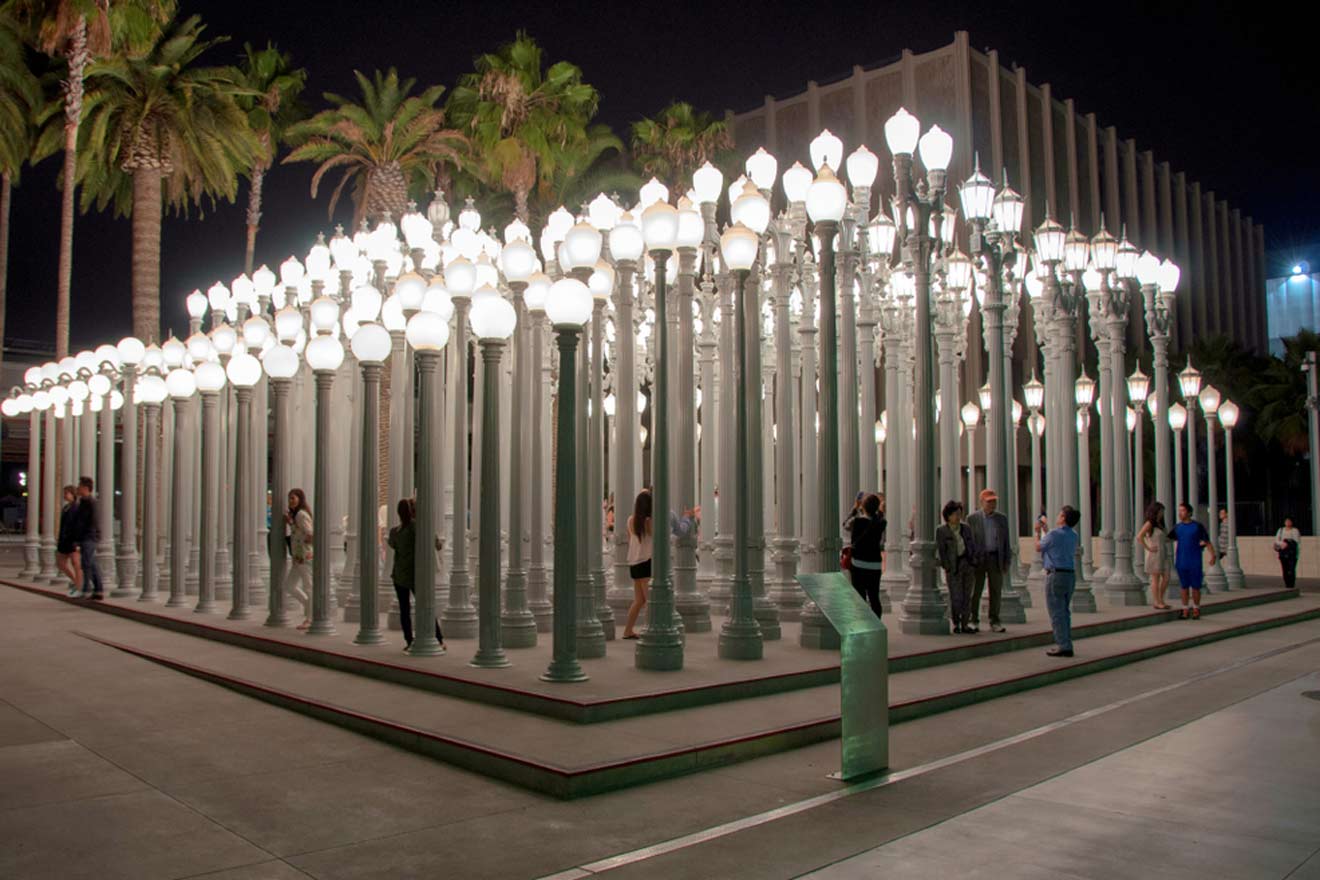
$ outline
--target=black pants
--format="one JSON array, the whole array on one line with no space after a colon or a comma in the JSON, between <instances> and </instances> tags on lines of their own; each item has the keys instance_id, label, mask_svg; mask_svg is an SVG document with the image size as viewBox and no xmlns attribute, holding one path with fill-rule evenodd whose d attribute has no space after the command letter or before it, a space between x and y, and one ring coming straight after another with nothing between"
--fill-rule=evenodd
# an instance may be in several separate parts
<instances>
[{"instance_id":1,"label":"black pants","mask_svg":"<svg viewBox=\"0 0 1320 880\"><path fill-rule=\"evenodd\" d=\"M1293 590L1296 586L1296 573L1297 559L1295 555L1288 557L1280 557L1283 578L1285 587Z\"/></svg>"},{"instance_id":2,"label":"black pants","mask_svg":"<svg viewBox=\"0 0 1320 880\"><path fill-rule=\"evenodd\" d=\"M412 644L413 637L411 606L415 590L411 587L400 586L397 582L394 586L400 609L400 623L407 646ZM437 619L435 625L435 633L437 641L444 642L440 626Z\"/></svg>"},{"instance_id":3,"label":"black pants","mask_svg":"<svg viewBox=\"0 0 1320 880\"><path fill-rule=\"evenodd\" d=\"M84 541L79 544L81 556L81 562L84 578L83 592L99 597L103 596L103 585L99 565L96 558L97 541Z\"/></svg>"},{"instance_id":4,"label":"black pants","mask_svg":"<svg viewBox=\"0 0 1320 880\"><path fill-rule=\"evenodd\" d=\"M882 617L882 607L879 596L879 587L882 574L882 570L862 569L854 565L851 569L852 583L858 594L869 603L870 607L878 618Z\"/></svg>"}]
</instances>

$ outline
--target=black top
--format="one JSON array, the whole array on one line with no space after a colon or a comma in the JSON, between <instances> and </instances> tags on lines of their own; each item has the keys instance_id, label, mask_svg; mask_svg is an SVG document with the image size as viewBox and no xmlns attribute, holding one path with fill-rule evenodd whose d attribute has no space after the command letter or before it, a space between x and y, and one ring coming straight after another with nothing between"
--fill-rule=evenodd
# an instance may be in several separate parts
<instances>
[{"instance_id":1,"label":"black top","mask_svg":"<svg viewBox=\"0 0 1320 880\"><path fill-rule=\"evenodd\" d=\"M79 497L74 507L71 539L76 543L100 541L99 530L96 514L96 499L91 495Z\"/></svg>"},{"instance_id":2,"label":"black top","mask_svg":"<svg viewBox=\"0 0 1320 880\"><path fill-rule=\"evenodd\" d=\"M388 544L394 551L394 556L391 576L393 583L401 587L412 587L415 580L415 525L411 522L405 525L396 526L391 529L388 536Z\"/></svg>"},{"instance_id":3,"label":"black top","mask_svg":"<svg viewBox=\"0 0 1320 880\"><path fill-rule=\"evenodd\" d=\"M883 516L874 518L864 515L859 515L853 519L850 528L853 559L872 562L881 562L887 522Z\"/></svg>"},{"instance_id":4,"label":"black top","mask_svg":"<svg viewBox=\"0 0 1320 880\"><path fill-rule=\"evenodd\" d=\"M57 553L67 555L74 551L74 521L77 502L72 502L63 506L60 516L59 527L57 539Z\"/></svg>"}]
</instances>

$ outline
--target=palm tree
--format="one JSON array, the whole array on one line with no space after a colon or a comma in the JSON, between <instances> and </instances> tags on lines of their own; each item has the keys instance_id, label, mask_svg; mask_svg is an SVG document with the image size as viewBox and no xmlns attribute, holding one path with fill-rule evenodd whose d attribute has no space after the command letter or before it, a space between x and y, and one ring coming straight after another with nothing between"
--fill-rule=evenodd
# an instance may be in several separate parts
<instances>
[{"instance_id":1,"label":"palm tree","mask_svg":"<svg viewBox=\"0 0 1320 880\"><path fill-rule=\"evenodd\" d=\"M23 43L6 14L0 11L0 359L2 359L6 308L9 225L11 190L23 165L32 157L35 112L41 101L40 84L28 67Z\"/></svg>"},{"instance_id":2,"label":"palm tree","mask_svg":"<svg viewBox=\"0 0 1320 880\"><path fill-rule=\"evenodd\" d=\"M134 333L145 340L160 336L160 263L162 210L165 205L184 213L194 204L221 199L232 202L237 194L238 176L249 171L262 155L259 141L238 101L249 94L242 85L242 73L234 67L197 66L201 54L224 40L203 40L201 18L193 16L168 28L144 54L112 56L89 65L86 122L83 128L85 154L79 168L84 208L113 206L117 214L131 215L133 230L132 284Z\"/></svg>"},{"instance_id":3,"label":"palm tree","mask_svg":"<svg viewBox=\"0 0 1320 880\"><path fill-rule=\"evenodd\" d=\"M246 110L249 124L261 143L262 153L250 171L249 196L246 224L245 272L249 274L253 271L255 243L260 221L264 177L271 167L288 128L304 115L296 100L306 84L306 69L294 68L291 56L269 43L265 49L258 50L249 44L244 44L244 53L239 66L242 73L242 85L253 94L240 98L240 105Z\"/></svg>"},{"instance_id":4,"label":"palm tree","mask_svg":"<svg viewBox=\"0 0 1320 880\"><path fill-rule=\"evenodd\" d=\"M1269 357L1264 368L1251 378L1247 399L1256 413L1254 424L1256 434L1264 441L1276 441L1289 455L1298 456L1307 452L1309 441L1309 429L1307 411L1307 381L1302 369L1308 351L1320 351L1320 336L1309 330L1301 330L1297 336L1284 339L1284 353L1282 357Z\"/></svg>"},{"instance_id":5,"label":"palm tree","mask_svg":"<svg viewBox=\"0 0 1320 880\"><path fill-rule=\"evenodd\" d=\"M631 141L634 163L647 175L664 179L681 191L690 187L692 173L708 160L719 166L726 161L733 148L733 140L725 121L715 119L711 114L697 110L689 103L676 101L663 108L656 118L644 118L631 125Z\"/></svg>"},{"instance_id":6,"label":"palm tree","mask_svg":"<svg viewBox=\"0 0 1320 880\"><path fill-rule=\"evenodd\" d=\"M362 96L361 103L330 92L323 96L333 106L292 127L285 133L289 141L297 145L283 162L318 162L310 187L313 199L325 174L340 167L344 171L330 198L329 211L332 215L346 185L353 183L354 227L367 216L376 217L387 212L396 218L406 212L410 194L419 195L428 190L440 169L461 164L468 141L460 132L445 127L445 110L436 106L445 88L434 85L413 96L414 79L401 80L393 67L383 74L377 70L371 78L354 71Z\"/></svg>"},{"instance_id":7,"label":"palm tree","mask_svg":"<svg viewBox=\"0 0 1320 880\"><path fill-rule=\"evenodd\" d=\"M176 0L7 0L4 8L23 29L28 40L42 53L65 62L65 72L58 103L64 114L61 230L58 270L56 312L56 358L68 355L69 343L73 229L76 180L78 165L78 138L85 94L84 83L90 62L119 48L134 52L152 40L162 24L174 16ZM38 144L37 159L54 152L53 147Z\"/></svg>"},{"instance_id":8,"label":"palm tree","mask_svg":"<svg viewBox=\"0 0 1320 880\"><path fill-rule=\"evenodd\" d=\"M599 95L594 87L582 81L582 70L569 62L558 62L543 70L542 51L533 39L520 30L513 41L475 60L475 72L463 76L447 102L452 122L472 137L480 176L489 184L513 195L516 215L525 221L530 220L529 197L535 188L544 202L554 201L556 187L587 168L579 163L594 139L599 143L601 132L588 126L598 107Z\"/></svg>"}]
</instances>

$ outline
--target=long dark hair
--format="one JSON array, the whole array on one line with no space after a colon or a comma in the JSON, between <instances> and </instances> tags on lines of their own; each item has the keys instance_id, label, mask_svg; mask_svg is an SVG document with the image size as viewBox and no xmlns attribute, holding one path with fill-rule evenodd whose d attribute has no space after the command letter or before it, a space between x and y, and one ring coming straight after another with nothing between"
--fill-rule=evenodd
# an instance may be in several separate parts
<instances>
[{"instance_id":1,"label":"long dark hair","mask_svg":"<svg viewBox=\"0 0 1320 880\"><path fill-rule=\"evenodd\" d=\"M639 539L644 537L646 521L652 517L652 498L650 489L643 489L636 497L632 519L632 529Z\"/></svg>"},{"instance_id":2,"label":"long dark hair","mask_svg":"<svg viewBox=\"0 0 1320 880\"><path fill-rule=\"evenodd\" d=\"M398 503L396 509L402 526L407 526L412 523L415 513L414 499L409 498L401 498Z\"/></svg>"},{"instance_id":3,"label":"long dark hair","mask_svg":"<svg viewBox=\"0 0 1320 880\"><path fill-rule=\"evenodd\" d=\"M1158 501L1153 501L1147 508L1145 514L1145 520L1156 530L1165 530L1165 509L1163 504Z\"/></svg>"},{"instance_id":4,"label":"long dark hair","mask_svg":"<svg viewBox=\"0 0 1320 880\"><path fill-rule=\"evenodd\" d=\"M67 496L71 496L74 500L68 503L73 503L77 501L77 493L75 487L72 485L65 485L62 490L61 494L61 498Z\"/></svg>"},{"instance_id":5,"label":"long dark hair","mask_svg":"<svg viewBox=\"0 0 1320 880\"><path fill-rule=\"evenodd\" d=\"M297 501L297 505L289 510L291 518L296 518L299 512L306 511L311 518L313 512L307 502L304 491L300 488L294 488L289 490L289 495L294 496Z\"/></svg>"}]
</instances>

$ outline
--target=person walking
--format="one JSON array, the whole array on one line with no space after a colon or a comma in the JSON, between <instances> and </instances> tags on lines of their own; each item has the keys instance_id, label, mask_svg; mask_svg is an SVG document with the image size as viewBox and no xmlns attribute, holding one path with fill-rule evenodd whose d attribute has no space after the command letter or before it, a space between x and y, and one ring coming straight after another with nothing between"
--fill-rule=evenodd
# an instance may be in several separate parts
<instances>
[{"instance_id":1,"label":"person walking","mask_svg":"<svg viewBox=\"0 0 1320 880\"><path fill-rule=\"evenodd\" d=\"M1179 520L1169 532L1169 538L1176 543L1174 564L1181 584L1181 599L1182 605L1179 617L1184 620L1189 618L1189 595L1192 601L1190 612L1191 619L1199 619L1204 576L1203 563L1203 547L1210 550L1210 561L1213 565L1218 556L1210 541L1208 533L1202 524L1192 519L1192 508L1184 501L1179 506Z\"/></svg>"},{"instance_id":2,"label":"person walking","mask_svg":"<svg viewBox=\"0 0 1320 880\"><path fill-rule=\"evenodd\" d=\"M400 623L405 641L405 653L410 649L413 639L411 608L415 592L415 561L416 543L415 520L415 503L412 498L399 499L396 510L401 524L390 529L387 540L388 545L394 552L391 576L400 610ZM440 654L447 652L438 618L434 624Z\"/></svg>"},{"instance_id":3,"label":"person walking","mask_svg":"<svg viewBox=\"0 0 1320 880\"><path fill-rule=\"evenodd\" d=\"M1004 579L1008 577L1013 560L1013 551L1008 520L1005 514L997 511L998 496L992 489L986 488L979 493L980 508L968 517L967 522L973 534L978 552L975 560L974 581L970 612L971 618L970 632L979 633L979 613L983 591L989 581L989 621L991 630L996 633L1006 632L1000 621L1002 594Z\"/></svg>"},{"instance_id":4,"label":"person walking","mask_svg":"<svg viewBox=\"0 0 1320 880\"><path fill-rule=\"evenodd\" d=\"M62 490L63 504L60 515L56 551L56 564L59 571L70 579L69 598L79 597L83 582L77 546L74 539L75 522L78 499L75 487L67 484Z\"/></svg>"},{"instance_id":5,"label":"person walking","mask_svg":"<svg viewBox=\"0 0 1320 880\"><path fill-rule=\"evenodd\" d=\"M883 616L879 595L879 587L883 569L883 548L887 523L884 514L884 498L877 494L869 494L863 500L860 514L853 518L850 531L852 552L850 567L852 584L859 595L868 602L877 619Z\"/></svg>"},{"instance_id":6,"label":"person walking","mask_svg":"<svg viewBox=\"0 0 1320 880\"><path fill-rule=\"evenodd\" d=\"M1071 634L1071 601L1075 587L1075 569L1079 539L1076 527L1081 518L1080 511L1066 504L1057 516L1055 528L1047 532L1043 523L1037 522L1035 545L1046 574L1045 596L1056 646L1046 652L1048 656L1066 658L1074 656Z\"/></svg>"},{"instance_id":7,"label":"person walking","mask_svg":"<svg viewBox=\"0 0 1320 880\"><path fill-rule=\"evenodd\" d=\"M1150 504L1146 510L1145 519L1136 537L1145 551L1145 561L1144 570L1150 578L1152 607L1157 610L1166 610L1170 607L1165 603L1171 568L1171 557L1165 517L1165 509L1162 503L1155 501Z\"/></svg>"},{"instance_id":8,"label":"person walking","mask_svg":"<svg viewBox=\"0 0 1320 880\"><path fill-rule=\"evenodd\" d=\"M311 624L311 601L312 579L311 566L313 554L314 524L312 513L302 489L295 488L289 491L284 521L287 527L291 562L288 575L283 581L285 590L302 604L304 612L304 620L297 628L305 631Z\"/></svg>"},{"instance_id":9,"label":"person walking","mask_svg":"<svg viewBox=\"0 0 1320 880\"><path fill-rule=\"evenodd\" d=\"M1296 589L1296 569L1298 561L1301 536L1291 516L1284 516L1283 525L1277 532L1275 537L1274 546L1280 560L1285 589Z\"/></svg>"},{"instance_id":10,"label":"person walking","mask_svg":"<svg viewBox=\"0 0 1320 880\"><path fill-rule=\"evenodd\" d=\"M973 534L969 526L962 521L963 505L955 500L949 500L941 512L945 523L938 528L936 534L937 559L944 572L950 600L950 615L954 634L970 633L970 605L973 569L977 551Z\"/></svg>"},{"instance_id":11,"label":"person walking","mask_svg":"<svg viewBox=\"0 0 1320 880\"><path fill-rule=\"evenodd\" d=\"M96 556L97 547L100 537L92 477L82 476L78 485L78 502L75 510L73 536L78 548L82 577L82 597L100 601L104 599L103 583Z\"/></svg>"},{"instance_id":12,"label":"person walking","mask_svg":"<svg viewBox=\"0 0 1320 880\"><path fill-rule=\"evenodd\" d=\"M653 534L652 495L650 488L644 488L637 496L634 503L634 512L628 519L626 524L629 538L627 561L634 588L634 598L628 610L622 639L639 639L635 626L641 612L647 602L647 593L652 576ZM672 511L669 515L671 534L676 537L685 537L695 531L700 515L700 507L694 507L686 512L680 519Z\"/></svg>"}]
</instances>

